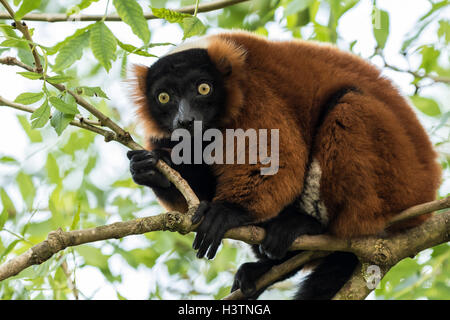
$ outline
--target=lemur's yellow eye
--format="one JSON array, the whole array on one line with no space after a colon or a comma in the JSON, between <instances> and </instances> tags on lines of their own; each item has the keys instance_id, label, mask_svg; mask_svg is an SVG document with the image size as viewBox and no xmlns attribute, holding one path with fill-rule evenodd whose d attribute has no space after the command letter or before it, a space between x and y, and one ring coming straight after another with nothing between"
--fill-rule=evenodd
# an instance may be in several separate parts
<instances>
[{"instance_id":1,"label":"lemur's yellow eye","mask_svg":"<svg viewBox=\"0 0 450 320\"><path fill-rule=\"evenodd\" d=\"M206 95L210 93L211 89L210 85L206 83L201 83L198 87L198 93L202 95Z\"/></svg>"},{"instance_id":2,"label":"lemur's yellow eye","mask_svg":"<svg viewBox=\"0 0 450 320\"><path fill-rule=\"evenodd\" d=\"M169 102L170 98L169 94L165 92L163 92L158 95L158 99L160 103L165 104Z\"/></svg>"}]
</instances>

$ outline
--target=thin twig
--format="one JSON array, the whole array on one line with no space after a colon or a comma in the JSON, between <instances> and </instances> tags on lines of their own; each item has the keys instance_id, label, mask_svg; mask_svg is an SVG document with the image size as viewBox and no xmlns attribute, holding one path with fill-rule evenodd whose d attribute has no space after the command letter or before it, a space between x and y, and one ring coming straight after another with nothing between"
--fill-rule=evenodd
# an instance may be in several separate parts
<instances>
[{"instance_id":1,"label":"thin twig","mask_svg":"<svg viewBox=\"0 0 450 320\"><path fill-rule=\"evenodd\" d=\"M101 129L82 121L80 121L73 124L92 131L97 130L99 134L105 136L106 141L114 140L124 145L133 150L142 150L144 148L133 140L129 133L124 130L118 125L86 100L72 90L68 89L62 84L49 83L62 92L66 92L73 96L78 104L95 116L99 120L101 125L109 128L115 133L111 136L111 132L107 133L98 129ZM159 160L156 166L161 173L180 191L186 200L190 214L198 206L199 200L187 182L182 178L180 174L165 163L163 161ZM31 67L11 57L4 58L0 58L0 63L8 65L15 65L30 71ZM17 109L29 112L27 108L22 110L19 106ZM44 80L47 75L43 75ZM106 133L107 135L102 134L102 133Z\"/></svg>"},{"instance_id":2,"label":"thin twig","mask_svg":"<svg viewBox=\"0 0 450 320\"><path fill-rule=\"evenodd\" d=\"M29 46L33 56L35 64L35 68L34 71L38 73L42 73L43 70L39 55L36 50L36 46L32 44L32 39L28 29L28 27L24 22L23 24L19 21L18 21L14 18L15 14L13 10L10 6L6 0L0 0L0 3L5 7L8 12L9 16L9 18L13 19L15 23L15 27L22 33L25 39L29 41Z\"/></svg>"},{"instance_id":3,"label":"thin twig","mask_svg":"<svg viewBox=\"0 0 450 320\"><path fill-rule=\"evenodd\" d=\"M403 220L410 219L423 214L448 208L450 207L450 196L434 201L417 205L405 210L400 213L396 215L389 221L387 226L391 226L391 225Z\"/></svg>"},{"instance_id":4,"label":"thin twig","mask_svg":"<svg viewBox=\"0 0 450 320\"><path fill-rule=\"evenodd\" d=\"M61 268L67 279L68 286L73 293L75 300L79 300L79 296L77 287L76 286L75 277L72 281L71 276L71 271L70 271L66 260L64 260L61 264ZM64 255L59 258L64 259Z\"/></svg>"},{"instance_id":5,"label":"thin twig","mask_svg":"<svg viewBox=\"0 0 450 320\"><path fill-rule=\"evenodd\" d=\"M106 21L121 21L120 15L114 14L105 16L103 15L73 15L69 16L65 14L54 13L50 14L46 13L31 13L24 16L21 20L34 21L56 22L79 21L99 21L103 19ZM240 3L250 1L248 0L220 0L218 1L214 1L204 4L198 6L198 13L204 12L208 12L228 7ZM194 14L196 6L195 5L191 5L178 9L174 9L175 12ZM146 20L157 19L159 18L150 13L146 13L144 16ZM0 13L0 19L11 19L10 15L4 13Z\"/></svg>"},{"instance_id":6,"label":"thin twig","mask_svg":"<svg viewBox=\"0 0 450 320\"><path fill-rule=\"evenodd\" d=\"M0 64L3 64L13 66L18 66L28 71L33 72L35 71L34 68L23 63L14 57L3 57L5 58L0 58Z\"/></svg>"},{"instance_id":7,"label":"thin twig","mask_svg":"<svg viewBox=\"0 0 450 320\"><path fill-rule=\"evenodd\" d=\"M420 74L417 72L411 70L407 70L401 69L395 66L388 63L384 60L384 66L395 71L399 72L408 73L412 75L416 78L422 79L426 78L430 79L435 82L446 83L450 83L450 77L432 75L430 74Z\"/></svg>"},{"instance_id":8,"label":"thin twig","mask_svg":"<svg viewBox=\"0 0 450 320\"><path fill-rule=\"evenodd\" d=\"M327 256L330 252L316 251L307 251L296 255L281 264L273 266L270 270L257 280L255 286L257 291L270 285L285 275L289 273L303 265L311 261ZM222 300L241 300L246 298L243 294L240 289L234 291L224 298Z\"/></svg>"},{"instance_id":9,"label":"thin twig","mask_svg":"<svg viewBox=\"0 0 450 320\"><path fill-rule=\"evenodd\" d=\"M419 79L423 79L427 78L435 82L446 83L446 84L450 83L450 77L432 75L430 74L421 74L417 71L401 69L398 67L388 63L385 56L384 55L383 51L379 49L377 49L374 55L378 55L382 59L384 66L385 67L395 71L404 73L408 73Z\"/></svg>"},{"instance_id":10,"label":"thin twig","mask_svg":"<svg viewBox=\"0 0 450 320\"><path fill-rule=\"evenodd\" d=\"M84 121L77 120L73 120L68 124L75 126L85 129L104 136L107 141L114 140L115 133L108 130L103 129L94 125L90 124L89 121L83 120ZM0 105L7 106L12 108L30 113L36 112L36 109L25 105L10 101L0 96ZM50 117L51 119L51 114Z\"/></svg>"}]
</instances>

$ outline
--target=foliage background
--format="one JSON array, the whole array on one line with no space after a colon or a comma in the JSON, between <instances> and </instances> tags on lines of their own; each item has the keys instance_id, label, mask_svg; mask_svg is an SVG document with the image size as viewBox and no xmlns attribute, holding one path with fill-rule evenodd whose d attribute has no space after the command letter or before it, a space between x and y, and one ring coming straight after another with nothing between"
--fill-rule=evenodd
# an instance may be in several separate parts
<instances>
[{"instance_id":1,"label":"foliage background","mask_svg":"<svg viewBox=\"0 0 450 320\"><path fill-rule=\"evenodd\" d=\"M404 94L410 96L419 117L434 142L444 169L443 184L438 197L446 196L450 189L450 112L448 82L449 76L450 7L448 1L406 0L389 1L343 0L254 0L209 13L199 13L197 17L176 15L162 10L152 12L165 19L142 21L136 2L144 12L151 12L151 8L177 8L196 3L192 0L112 1L13 0L8 2L19 12L111 14L118 11L125 22L26 22L33 32L33 40L42 46L40 52L48 73L71 88L85 87L82 92L91 103L130 131L138 141L142 143L142 129L134 125L134 115L126 79L131 63L149 64L172 47L167 42L178 44L183 38L224 29L239 28L254 31L274 39L300 38L334 43L371 61L384 70L384 74L396 82ZM50 230L87 228L162 212L150 190L136 186L130 178L124 147L114 143L105 143L101 137L87 131L65 126L72 113L57 103L63 101L67 108L74 107L73 101L40 80L32 80L15 73L24 70L0 65L0 96L41 109L41 113L33 116L0 106L0 264L45 239ZM0 282L0 299L139 299L220 298L228 294L234 273L240 264L253 258L247 245L227 240L214 261L197 260L191 247L193 234L184 236L167 232L153 233L70 248L39 266L29 268L13 278ZM405 259L390 271L370 298L385 299L450 299L450 245L444 244L424 251L413 259ZM33 60L26 43L20 40L20 34L7 26L8 21L0 22L0 57L14 56L32 66ZM262 298L284 299L293 294L292 279L266 292ZM51 106L52 112L63 111L56 120L46 121ZM121 8L126 3L133 9Z\"/></svg>"}]
</instances>

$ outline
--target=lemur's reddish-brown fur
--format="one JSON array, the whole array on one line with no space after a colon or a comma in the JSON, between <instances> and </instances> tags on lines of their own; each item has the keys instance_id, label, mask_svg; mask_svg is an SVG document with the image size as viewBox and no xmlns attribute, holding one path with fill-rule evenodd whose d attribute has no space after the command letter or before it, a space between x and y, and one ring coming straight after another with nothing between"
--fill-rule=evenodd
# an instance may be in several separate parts
<instances>
[{"instance_id":1,"label":"lemur's reddish-brown fur","mask_svg":"<svg viewBox=\"0 0 450 320\"><path fill-rule=\"evenodd\" d=\"M428 137L408 103L388 79L382 77L378 69L355 55L341 51L332 46L298 40L277 42L243 32L232 32L211 36L207 48L210 58L223 73L231 71L231 75L226 77L227 98L226 115L223 120L225 128L279 129L280 149L278 173L272 176L252 174L261 165L213 165L213 170L217 178L217 188L214 200L225 200L238 203L254 214L256 220L261 221L275 216L287 205L300 195L309 159L313 158L319 161L322 172L320 184L320 195L328 211L330 232L342 237L350 237L377 233L383 230L391 217L402 210L417 204L433 200L440 182L440 167L436 161L436 156ZM150 116L145 98L145 85L146 67L135 67L137 83L135 94L141 120L145 123L147 136L165 136ZM330 111L317 132L316 127L320 111L334 93L346 87L355 87L358 91L346 93ZM417 225L426 219L427 214L404 223L402 227Z\"/></svg>"}]
</instances>

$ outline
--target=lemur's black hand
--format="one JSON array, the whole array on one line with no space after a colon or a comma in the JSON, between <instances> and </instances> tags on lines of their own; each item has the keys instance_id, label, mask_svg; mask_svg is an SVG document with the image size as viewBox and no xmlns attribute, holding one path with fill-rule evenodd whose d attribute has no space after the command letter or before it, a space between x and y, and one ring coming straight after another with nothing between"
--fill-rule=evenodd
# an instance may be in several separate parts
<instances>
[{"instance_id":1,"label":"lemur's black hand","mask_svg":"<svg viewBox=\"0 0 450 320\"><path fill-rule=\"evenodd\" d=\"M159 150L148 151L146 150L134 150L128 152L127 156L130 161L130 169L132 177L135 183L153 188L155 187L162 188L166 188L170 187L171 183L155 166L159 159L161 159L170 165L170 156L167 151Z\"/></svg>"},{"instance_id":2,"label":"lemur's black hand","mask_svg":"<svg viewBox=\"0 0 450 320\"><path fill-rule=\"evenodd\" d=\"M291 208L285 210L272 220L269 220L264 227L266 230L266 235L259 247L260 252L271 259L281 259L285 256L293 242L299 236L308 234L309 235L319 234L324 232L324 228L316 219L311 216Z\"/></svg>"},{"instance_id":3,"label":"lemur's black hand","mask_svg":"<svg viewBox=\"0 0 450 320\"><path fill-rule=\"evenodd\" d=\"M196 230L197 234L193 243L193 249L198 250L197 257L202 259L207 253L207 259L213 259L224 235L229 229L247 224L251 221L251 217L247 211L237 205L227 202L214 201L209 203L203 200L198 207L196 212L192 218L192 223L195 224L200 223Z\"/></svg>"}]
</instances>

